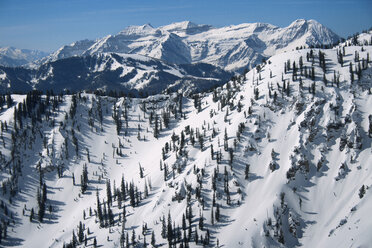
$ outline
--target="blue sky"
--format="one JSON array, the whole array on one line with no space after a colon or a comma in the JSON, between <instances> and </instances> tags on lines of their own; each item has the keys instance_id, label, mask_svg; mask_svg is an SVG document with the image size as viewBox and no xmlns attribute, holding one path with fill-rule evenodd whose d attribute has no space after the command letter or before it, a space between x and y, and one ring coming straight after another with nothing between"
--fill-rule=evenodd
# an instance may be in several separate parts
<instances>
[{"instance_id":1,"label":"blue sky","mask_svg":"<svg viewBox=\"0 0 372 248\"><path fill-rule=\"evenodd\" d=\"M130 25L141 25L149 22L155 27L179 21L189 20L201 24L210 24L217 27L248 22L264 22L283 27L288 25L296 19L314 19L327 26L340 35L345 37L359 31L372 27L372 0L264 0L254 1L230 0L226 1L214 0L134 0L130 1L124 0L0 0L0 46L14 46L20 48L36 49L51 52L66 44L86 38L93 39L116 33Z\"/></svg>"}]
</instances>

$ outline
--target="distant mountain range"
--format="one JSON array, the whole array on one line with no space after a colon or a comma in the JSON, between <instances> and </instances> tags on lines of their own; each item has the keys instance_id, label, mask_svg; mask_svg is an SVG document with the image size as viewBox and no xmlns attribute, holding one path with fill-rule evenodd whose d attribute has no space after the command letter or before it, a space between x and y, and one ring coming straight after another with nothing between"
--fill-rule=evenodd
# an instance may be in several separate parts
<instances>
[{"instance_id":1,"label":"distant mountain range","mask_svg":"<svg viewBox=\"0 0 372 248\"><path fill-rule=\"evenodd\" d=\"M12 47L0 47L0 65L13 67L25 65L40 59L48 55L48 53L41 51L37 50L19 49Z\"/></svg>"},{"instance_id":2,"label":"distant mountain range","mask_svg":"<svg viewBox=\"0 0 372 248\"><path fill-rule=\"evenodd\" d=\"M62 47L49 55L39 51L21 50L13 48L1 48L0 61L0 92L24 92L32 89L61 91L66 90L90 90L101 89L107 91L112 90L130 92L158 93L168 88L173 89L181 88L190 92L204 90L222 84L235 72L240 72L247 68L251 68L266 59L278 53L293 50L300 47L305 47L336 43L341 38L321 24L313 20L304 20L300 19L283 28L263 23L242 24L218 28L208 25L200 25L187 21L154 28L149 23L141 26L129 26L117 34L94 40L82 40ZM13 68L18 66L24 66L24 68Z\"/></svg>"},{"instance_id":3,"label":"distant mountain range","mask_svg":"<svg viewBox=\"0 0 372 248\"><path fill-rule=\"evenodd\" d=\"M263 58L267 58L279 52L289 51L302 46L314 46L324 44L332 44L338 41L340 37L323 25L314 20L301 20L293 21L288 27L283 28L263 23L249 23L218 28L208 25L200 25L187 21L155 28L148 24L140 26L130 26L115 35L110 35L94 41L88 40L79 41L63 47L38 62L53 61L63 58L74 56L90 55L105 52L138 54L164 60L170 63L181 64L203 62L234 71L249 67L261 62Z\"/></svg>"}]
</instances>

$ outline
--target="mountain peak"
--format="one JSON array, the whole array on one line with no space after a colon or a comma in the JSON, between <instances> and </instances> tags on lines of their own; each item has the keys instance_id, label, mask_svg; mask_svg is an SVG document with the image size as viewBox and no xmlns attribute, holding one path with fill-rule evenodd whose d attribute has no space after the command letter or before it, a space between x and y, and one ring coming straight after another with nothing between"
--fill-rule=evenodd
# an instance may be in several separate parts
<instances>
[{"instance_id":1,"label":"mountain peak","mask_svg":"<svg viewBox=\"0 0 372 248\"><path fill-rule=\"evenodd\" d=\"M150 24L148 23L143 25L137 26L135 25L126 27L125 29L120 32L119 33L119 34L130 35L136 35L145 34L154 31L154 27Z\"/></svg>"},{"instance_id":2,"label":"mountain peak","mask_svg":"<svg viewBox=\"0 0 372 248\"><path fill-rule=\"evenodd\" d=\"M185 29L191 28L199 26L199 25L194 23L190 21L182 21L184 22L179 22L179 23L182 27L183 25Z\"/></svg>"},{"instance_id":3,"label":"mountain peak","mask_svg":"<svg viewBox=\"0 0 372 248\"><path fill-rule=\"evenodd\" d=\"M196 24L190 21L181 21L183 22L178 22L167 25L158 28L164 30L165 30L169 32L189 34L195 34L207 31L211 29L212 27L211 25L201 24Z\"/></svg>"},{"instance_id":4,"label":"mountain peak","mask_svg":"<svg viewBox=\"0 0 372 248\"><path fill-rule=\"evenodd\" d=\"M308 45L332 44L339 40L340 37L327 27L316 21L312 19L308 20L302 19L298 19L293 22L287 27L283 29L294 39L300 39L302 36L305 40L305 43Z\"/></svg>"},{"instance_id":5,"label":"mountain peak","mask_svg":"<svg viewBox=\"0 0 372 248\"><path fill-rule=\"evenodd\" d=\"M317 27L326 27L317 21L313 19L305 20L307 19L298 19L294 21L288 26L289 28L294 27L310 26Z\"/></svg>"}]
</instances>

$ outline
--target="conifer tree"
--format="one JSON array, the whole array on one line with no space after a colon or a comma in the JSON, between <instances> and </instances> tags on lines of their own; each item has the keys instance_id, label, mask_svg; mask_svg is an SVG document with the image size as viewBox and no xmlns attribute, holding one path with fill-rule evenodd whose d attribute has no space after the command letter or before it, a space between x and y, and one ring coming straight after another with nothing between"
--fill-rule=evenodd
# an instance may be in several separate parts
<instances>
[{"instance_id":1,"label":"conifer tree","mask_svg":"<svg viewBox=\"0 0 372 248\"><path fill-rule=\"evenodd\" d=\"M30 217L30 222L32 222L34 218L34 210L32 207L30 215L29 219Z\"/></svg>"},{"instance_id":2,"label":"conifer tree","mask_svg":"<svg viewBox=\"0 0 372 248\"><path fill-rule=\"evenodd\" d=\"M84 232L82 223L80 220L79 224L78 235L79 243L82 243L84 240Z\"/></svg>"},{"instance_id":3,"label":"conifer tree","mask_svg":"<svg viewBox=\"0 0 372 248\"><path fill-rule=\"evenodd\" d=\"M88 185L88 173L87 166L85 163L83 166L83 172L81 178L81 192L84 194L86 192Z\"/></svg>"},{"instance_id":4,"label":"conifer tree","mask_svg":"<svg viewBox=\"0 0 372 248\"><path fill-rule=\"evenodd\" d=\"M124 202L126 193L125 188L124 179L124 175L122 175L121 184L121 191L122 199Z\"/></svg>"},{"instance_id":5,"label":"conifer tree","mask_svg":"<svg viewBox=\"0 0 372 248\"><path fill-rule=\"evenodd\" d=\"M155 116L155 122L154 131L153 133L155 138L157 139L159 136L159 123L157 122L159 122L158 118L159 120L157 113Z\"/></svg>"},{"instance_id":6,"label":"conifer tree","mask_svg":"<svg viewBox=\"0 0 372 248\"><path fill-rule=\"evenodd\" d=\"M350 79L352 83L354 80L354 76L353 69L351 61L349 65Z\"/></svg>"},{"instance_id":7,"label":"conifer tree","mask_svg":"<svg viewBox=\"0 0 372 248\"><path fill-rule=\"evenodd\" d=\"M125 232L123 227L125 226L123 224L122 226L122 230L120 235L120 239L119 243L120 241L120 246L121 248L125 248Z\"/></svg>"},{"instance_id":8,"label":"conifer tree","mask_svg":"<svg viewBox=\"0 0 372 248\"><path fill-rule=\"evenodd\" d=\"M112 197L111 188L110 181L109 178L106 182L106 189L107 199L107 203L112 206Z\"/></svg>"},{"instance_id":9,"label":"conifer tree","mask_svg":"<svg viewBox=\"0 0 372 248\"><path fill-rule=\"evenodd\" d=\"M166 223L165 217L163 214L162 221L162 226L161 235L164 240L167 236L166 237L167 232Z\"/></svg>"},{"instance_id":10,"label":"conifer tree","mask_svg":"<svg viewBox=\"0 0 372 248\"><path fill-rule=\"evenodd\" d=\"M156 246L156 242L155 235L154 231L152 231L151 238L151 244L154 248Z\"/></svg>"},{"instance_id":11,"label":"conifer tree","mask_svg":"<svg viewBox=\"0 0 372 248\"><path fill-rule=\"evenodd\" d=\"M362 196L364 196L366 192L365 187L363 184L362 186L359 190L359 194L358 194L360 198L360 199L364 197Z\"/></svg>"},{"instance_id":12,"label":"conifer tree","mask_svg":"<svg viewBox=\"0 0 372 248\"><path fill-rule=\"evenodd\" d=\"M229 158L230 156L229 163L231 167L232 167L234 155L233 150L231 147L229 150Z\"/></svg>"},{"instance_id":13,"label":"conifer tree","mask_svg":"<svg viewBox=\"0 0 372 248\"><path fill-rule=\"evenodd\" d=\"M76 247L78 243L77 238L74 232L74 231L73 229L72 238L72 247Z\"/></svg>"},{"instance_id":14,"label":"conifer tree","mask_svg":"<svg viewBox=\"0 0 372 248\"><path fill-rule=\"evenodd\" d=\"M248 164L246 164L245 169L245 179L248 180L249 176L249 171L250 165Z\"/></svg>"},{"instance_id":15,"label":"conifer tree","mask_svg":"<svg viewBox=\"0 0 372 248\"><path fill-rule=\"evenodd\" d=\"M130 203L132 207L135 207L136 203L135 192L135 190L133 182L130 183L129 191Z\"/></svg>"},{"instance_id":16,"label":"conifer tree","mask_svg":"<svg viewBox=\"0 0 372 248\"><path fill-rule=\"evenodd\" d=\"M211 224L214 225L214 216L213 205L211 208Z\"/></svg>"},{"instance_id":17,"label":"conifer tree","mask_svg":"<svg viewBox=\"0 0 372 248\"><path fill-rule=\"evenodd\" d=\"M204 230L204 218L202 214L201 214L199 218L199 228L200 230Z\"/></svg>"},{"instance_id":18,"label":"conifer tree","mask_svg":"<svg viewBox=\"0 0 372 248\"><path fill-rule=\"evenodd\" d=\"M220 220L220 206L218 203L216 209L215 214L215 218L218 223Z\"/></svg>"},{"instance_id":19,"label":"conifer tree","mask_svg":"<svg viewBox=\"0 0 372 248\"><path fill-rule=\"evenodd\" d=\"M97 198L97 210L98 218L100 222L100 226L103 227L104 225L103 219L103 215L101 206L99 198L99 193L97 188L96 194Z\"/></svg>"},{"instance_id":20,"label":"conifer tree","mask_svg":"<svg viewBox=\"0 0 372 248\"><path fill-rule=\"evenodd\" d=\"M132 241L132 245L135 246L136 242L135 228L134 230L133 228L132 232L131 241Z\"/></svg>"},{"instance_id":21,"label":"conifer tree","mask_svg":"<svg viewBox=\"0 0 372 248\"><path fill-rule=\"evenodd\" d=\"M169 244L171 244L173 239L173 235L172 220L170 213L169 211L168 215L167 228L167 239Z\"/></svg>"},{"instance_id":22,"label":"conifer tree","mask_svg":"<svg viewBox=\"0 0 372 248\"><path fill-rule=\"evenodd\" d=\"M126 244L126 247L129 247L129 236L128 232L126 232L126 236L125 240Z\"/></svg>"},{"instance_id":23,"label":"conifer tree","mask_svg":"<svg viewBox=\"0 0 372 248\"><path fill-rule=\"evenodd\" d=\"M141 164L139 164L139 170L140 178L143 178L144 177L143 172L143 167L142 169Z\"/></svg>"}]
</instances>

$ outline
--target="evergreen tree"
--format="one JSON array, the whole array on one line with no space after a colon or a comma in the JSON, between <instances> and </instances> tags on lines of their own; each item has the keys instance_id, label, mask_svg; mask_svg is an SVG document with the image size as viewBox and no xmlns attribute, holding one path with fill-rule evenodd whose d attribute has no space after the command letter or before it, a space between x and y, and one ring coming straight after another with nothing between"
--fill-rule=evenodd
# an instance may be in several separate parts
<instances>
[{"instance_id":1,"label":"evergreen tree","mask_svg":"<svg viewBox=\"0 0 372 248\"><path fill-rule=\"evenodd\" d=\"M258 100L259 98L259 89L257 88L254 89L255 100Z\"/></svg>"},{"instance_id":2,"label":"evergreen tree","mask_svg":"<svg viewBox=\"0 0 372 248\"><path fill-rule=\"evenodd\" d=\"M79 243L82 243L84 239L84 232L82 223L80 220L79 224L78 235Z\"/></svg>"},{"instance_id":3,"label":"evergreen tree","mask_svg":"<svg viewBox=\"0 0 372 248\"><path fill-rule=\"evenodd\" d=\"M249 175L249 171L250 165L248 164L246 164L245 169L245 179L248 180Z\"/></svg>"},{"instance_id":4,"label":"evergreen tree","mask_svg":"<svg viewBox=\"0 0 372 248\"><path fill-rule=\"evenodd\" d=\"M360 199L364 197L362 196L364 196L366 192L365 187L363 184L362 186L359 190L359 194L358 194L360 198Z\"/></svg>"},{"instance_id":5,"label":"evergreen tree","mask_svg":"<svg viewBox=\"0 0 372 248\"><path fill-rule=\"evenodd\" d=\"M284 235L282 229L280 229L278 240L279 243L284 244L285 243L284 239Z\"/></svg>"},{"instance_id":6,"label":"evergreen tree","mask_svg":"<svg viewBox=\"0 0 372 248\"><path fill-rule=\"evenodd\" d=\"M46 185L44 182L42 192L41 194L39 189L38 188L37 192L38 208L39 206L38 214L38 218L39 222L42 222L44 217L45 211L45 206L47 198L47 194Z\"/></svg>"},{"instance_id":7,"label":"evergreen tree","mask_svg":"<svg viewBox=\"0 0 372 248\"><path fill-rule=\"evenodd\" d=\"M313 82L311 86L311 92L314 96L315 95L316 87L315 82Z\"/></svg>"},{"instance_id":8,"label":"evergreen tree","mask_svg":"<svg viewBox=\"0 0 372 248\"><path fill-rule=\"evenodd\" d=\"M87 166L85 163L83 166L83 172L81 178L81 192L84 194L86 192L88 184L88 173Z\"/></svg>"},{"instance_id":9,"label":"evergreen tree","mask_svg":"<svg viewBox=\"0 0 372 248\"><path fill-rule=\"evenodd\" d=\"M211 209L211 224L214 225L214 215L213 206Z\"/></svg>"},{"instance_id":10,"label":"evergreen tree","mask_svg":"<svg viewBox=\"0 0 372 248\"><path fill-rule=\"evenodd\" d=\"M343 59L343 55L341 51L339 51L338 54L338 62L340 63L341 67L343 67L343 63L344 63Z\"/></svg>"},{"instance_id":11,"label":"evergreen tree","mask_svg":"<svg viewBox=\"0 0 372 248\"><path fill-rule=\"evenodd\" d=\"M100 226L103 227L104 225L103 219L103 215L101 206L99 198L99 195L98 188L96 193L97 199L97 210L98 218L100 222Z\"/></svg>"},{"instance_id":12,"label":"evergreen tree","mask_svg":"<svg viewBox=\"0 0 372 248\"><path fill-rule=\"evenodd\" d=\"M151 239L151 244L154 248L156 245L155 234L153 230L152 232Z\"/></svg>"},{"instance_id":13,"label":"evergreen tree","mask_svg":"<svg viewBox=\"0 0 372 248\"><path fill-rule=\"evenodd\" d=\"M121 184L121 190L122 200L125 201L125 194L126 196L125 188L124 179L124 175L122 175Z\"/></svg>"},{"instance_id":14,"label":"evergreen tree","mask_svg":"<svg viewBox=\"0 0 372 248\"><path fill-rule=\"evenodd\" d=\"M34 210L32 207L30 215L30 221L31 223L34 218Z\"/></svg>"},{"instance_id":15,"label":"evergreen tree","mask_svg":"<svg viewBox=\"0 0 372 248\"><path fill-rule=\"evenodd\" d=\"M315 78L315 70L313 66L311 68L311 78L314 82Z\"/></svg>"},{"instance_id":16,"label":"evergreen tree","mask_svg":"<svg viewBox=\"0 0 372 248\"><path fill-rule=\"evenodd\" d=\"M114 225L114 215L111 209L110 205L108 205L108 215L109 225L112 226Z\"/></svg>"},{"instance_id":17,"label":"evergreen tree","mask_svg":"<svg viewBox=\"0 0 372 248\"><path fill-rule=\"evenodd\" d=\"M120 235L120 239L119 243L120 241L120 246L121 248L125 248L125 232L123 227L125 226L123 224L122 227L122 231Z\"/></svg>"},{"instance_id":18,"label":"evergreen tree","mask_svg":"<svg viewBox=\"0 0 372 248\"><path fill-rule=\"evenodd\" d=\"M369 126L368 133L370 138L372 138L372 115L369 115L368 120L369 118Z\"/></svg>"},{"instance_id":19,"label":"evergreen tree","mask_svg":"<svg viewBox=\"0 0 372 248\"><path fill-rule=\"evenodd\" d=\"M199 134L198 141L199 141L200 149L203 150L204 146L204 138L202 134Z\"/></svg>"},{"instance_id":20,"label":"evergreen tree","mask_svg":"<svg viewBox=\"0 0 372 248\"><path fill-rule=\"evenodd\" d=\"M167 228L167 239L169 244L171 244L173 239L173 234L172 221L171 216L169 211L168 215Z\"/></svg>"},{"instance_id":21,"label":"evergreen tree","mask_svg":"<svg viewBox=\"0 0 372 248\"><path fill-rule=\"evenodd\" d=\"M142 169L141 164L139 164L139 170L140 178L143 178L144 176L143 171L143 167Z\"/></svg>"},{"instance_id":22,"label":"evergreen tree","mask_svg":"<svg viewBox=\"0 0 372 248\"><path fill-rule=\"evenodd\" d=\"M350 79L352 83L354 80L354 76L353 69L351 61L349 65Z\"/></svg>"},{"instance_id":23,"label":"evergreen tree","mask_svg":"<svg viewBox=\"0 0 372 248\"><path fill-rule=\"evenodd\" d=\"M110 181L109 178L106 182L106 189L107 199L107 203L112 206L112 197L111 188Z\"/></svg>"},{"instance_id":24,"label":"evergreen tree","mask_svg":"<svg viewBox=\"0 0 372 248\"><path fill-rule=\"evenodd\" d=\"M218 203L217 206L215 213L215 218L218 223L220 220L220 206Z\"/></svg>"},{"instance_id":25,"label":"evergreen tree","mask_svg":"<svg viewBox=\"0 0 372 248\"><path fill-rule=\"evenodd\" d=\"M162 226L161 235L164 240L167 236L166 235L167 231L166 224L165 216L163 214L162 221Z\"/></svg>"},{"instance_id":26,"label":"evergreen tree","mask_svg":"<svg viewBox=\"0 0 372 248\"><path fill-rule=\"evenodd\" d=\"M231 147L229 150L229 158L230 156L229 163L231 167L232 167L234 155L233 150Z\"/></svg>"},{"instance_id":27,"label":"evergreen tree","mask_svg":"<svg viewBox=\"0 0 372 248\"><path fill-rule=\"evenodd\" d=\"M96 248L97 246L97 241L95 236L93 242L93 247Z\"/></svg>"},{"instance_id":28,"label":"evergreen tree","mask_svg":"<svg viewBox=\"0 0 372 248\"><path fill-rule=\"evenodd\" d=\"M7 108L10 108L13 104L14 102L10 94L11 93L7 93L5 98L6 98L5 102L6 101Z\"/></svg>"},{"instance_id":29,"label":"evergreen tree","mask_svg":"<svg viewBox=\"0 0 372 248\"><path fill-rule=\"evenodd\" d=\"M135 192L133 181L132 183L131 181L129 189L130 203L132 207L135 207L136 203Z\"/></svg>"},{"instance_id":30,"label":"evergreen tree","mask_svg":"<svg viewBox=\"0 0 372 248\"><path fill-rule=\"evenodd\" d=\"M224 140L224 150L227 151L228 149L228 139L227 130L225 127Z\"/></svg>"},{"instance_id":31,"label":"evergreen tree","mask_svg":"<svg viewBox=\"0 0 372 248\"><path fill-rule=\"evenodd\" d=\"M126 244L126 247L129 247L129 236L128 232L126 232L126 236L125 240Z\"/></svg>"},{"instance_id":32,"label":"evergreen tree","mask_svg":"<svg viewBox=\"0 0 372 248\"><path fill-rule=\"evenodd\" d=\"M186 221L185 214L183 214L182 219L182 229L185 230L186 230L187 226L186 228Z\"/></svg>"},{"instance_id":33,"label":"evergreen tree","mask_svg":"<svg viewBox=\"0 0 372 248\"><path fill-rule=\"evenodd\" d=\"M72 238L72 246L75 247L76 247L78 243L77 238L74 232L74 231L73 229Z\"/></svg>"},{"instance_id":34,"label":"evergreen tree","mask_svg":"<svg viewBox=\"0 0 372 248\"><path fill-rule=\"evenodd\" d=\"M131 241L133 246L135 246L136 242L135 229L133 229L132 232Z\"/></svg>"},{"instance_id":35,"label":"evergreen tree","mask_svg":"<svg viewBox=\"0 0 372 248\"><path fill-rule=\"evenodd\" d=\"M200 215L199 220L199 228L200 230L204 230L204 219L203 215Z\"/></svg>"},{"instance_id":36,"label":"evergreen tree","mask_svg":"<svg viewBox=\"0 0 372 248\"><path fill-rule=\"evenodd\" d=\"M159 125L158 121L159 121L158 115L155 115L155 120L154 133L154 137L157 139L159 136Z\"/></svg>"},{"instance_id":37,"label":"evergreen tree","mask_svg":"<svg viewBox=\"0 0 372 248\"><path fill-rule=\"evenodd\" d=\"M213 144L211 144L211 159L213 160L214 159L214 155Z\"/></svg>"}]
</instances>

